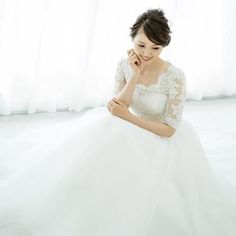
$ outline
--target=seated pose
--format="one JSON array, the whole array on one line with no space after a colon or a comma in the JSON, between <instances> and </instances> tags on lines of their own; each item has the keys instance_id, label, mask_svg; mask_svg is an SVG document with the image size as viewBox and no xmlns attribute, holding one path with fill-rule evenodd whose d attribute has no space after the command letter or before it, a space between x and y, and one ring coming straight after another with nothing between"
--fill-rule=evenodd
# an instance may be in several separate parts
<instances>
[{"instance_id":1,"label":"seated pose","mask_svg":"<svg viewBox=\"0 0 236 236\"><path fill-rule=\"evenodd\" d=\"M5 180L0 186L0 236L7 236L233 236L235 227L224 204L226 200L221 194L220 189L211 169L198 136L192 125L182 117L186 94L186 80L184 72L170 62L160 58L160 54L171 41L171 32L164 12L160 9L150 9L139 16L131 28L132 48L118 61L114 81L114 95L105 106L93 108L70 124L56 125L54 130L45 132L44 146L40 150L34 146L18 154L30 156L34 160L29 164L26 160L14 175ZM52 140L52 132L60 130L56 141Z\"/></svg>"}]
</instances>

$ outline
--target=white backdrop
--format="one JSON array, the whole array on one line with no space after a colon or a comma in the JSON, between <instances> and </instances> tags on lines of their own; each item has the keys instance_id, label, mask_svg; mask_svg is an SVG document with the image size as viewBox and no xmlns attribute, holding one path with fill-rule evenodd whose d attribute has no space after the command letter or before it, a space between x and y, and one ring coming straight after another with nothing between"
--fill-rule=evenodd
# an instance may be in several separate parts
<instances>
[{"instance_id":1,"label":"white backdrop","mask_svg":"<svg viewBox=\"0 0 236 236\"><path fill-rule=\"evenodd\" d=\"M149 8L161 7L165 11L173 32L171 44L164 50L162 57L184 70L187 78L187 94L188 98L200 100L206 97L212 97L224 95L231 96L236 93L236 23L236 2L232 0L154 0L122 0L118 1L106 0L89 0L85 1L71 0L0 0L0 115L6 115L21 112L33 113L40 111L47 111L51 112L62 109L81 111L84 108L105 104L111 96L115 68L119 58L126 55L126 50L133 45L129 36L129 28L134 22L137 16Z\"/></svg>"}]
</instances>

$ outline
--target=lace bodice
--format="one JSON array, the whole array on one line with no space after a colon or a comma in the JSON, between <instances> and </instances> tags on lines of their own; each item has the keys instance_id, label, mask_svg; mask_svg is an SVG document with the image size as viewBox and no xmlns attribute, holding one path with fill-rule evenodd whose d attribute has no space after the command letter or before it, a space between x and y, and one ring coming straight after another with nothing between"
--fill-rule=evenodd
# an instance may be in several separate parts
<instances>
[{"instance_id":1,"label":"lace bodice","mask_svg":"<svg viewBox=\"0 0 236 236\"><path fill-rule=\"evenodd\" d=\"M170 64L166 72L160 75L157 83L149 86L142 85L137 83L134 92L130 105L130 109L134 114L142 116L152 120L157 120L163 123L169 124L171 126L176 129L181 119L182 114L185 100L186 96L186 87L185 76L182 70L178 68L170 63ZM118 94L120 90L124 87L126 82L130 79L132 71L128 63L128 58L122 58L117 65L115 76L114 89L114 95Z\"/></svg>"}]
</instances>

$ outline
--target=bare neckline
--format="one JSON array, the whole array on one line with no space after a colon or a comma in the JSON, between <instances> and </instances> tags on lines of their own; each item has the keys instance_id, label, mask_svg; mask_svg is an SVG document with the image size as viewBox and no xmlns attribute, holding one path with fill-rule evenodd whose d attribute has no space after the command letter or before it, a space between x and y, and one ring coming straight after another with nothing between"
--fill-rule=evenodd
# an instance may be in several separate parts
<instances>
[{"instance_id":1,"label":"bare neckline","mask_svg":"<svg viewBox=\"0 0 236 236\"><path fill-rule=\"evenodd\" d=\"M165 72L161 73L158 77L158 78L157 82L154 83L149 85L145 85L140 83L136 83L136 86L139 86L147 88L154 86L155 86L159 85L160 81L162 78L164 76L168 73L172 65L169 61L166 62L169 64Z\"/></svg>"}]
</instances>

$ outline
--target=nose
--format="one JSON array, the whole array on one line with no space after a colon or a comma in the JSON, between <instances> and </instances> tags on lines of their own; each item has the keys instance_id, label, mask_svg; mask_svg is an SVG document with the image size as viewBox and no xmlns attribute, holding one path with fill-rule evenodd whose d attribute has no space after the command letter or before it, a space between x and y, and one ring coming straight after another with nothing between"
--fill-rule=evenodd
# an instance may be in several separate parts
<instances>
[{"instance_id":1,"label":"nose","mask_svg":"<svg viewBox=\"0 0 236 236\"><path fill-rule=\"evenodd\" d=\"M151 53L149 51L145 50L143 53L143 56L147 58L151 57Z\"/></svg>"}]
</instances>

